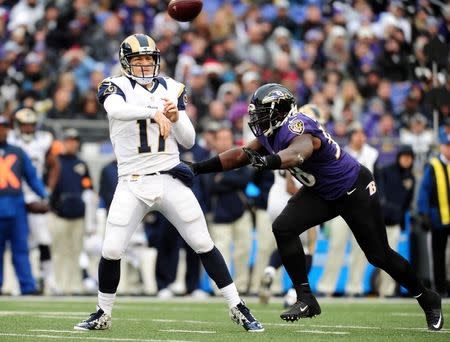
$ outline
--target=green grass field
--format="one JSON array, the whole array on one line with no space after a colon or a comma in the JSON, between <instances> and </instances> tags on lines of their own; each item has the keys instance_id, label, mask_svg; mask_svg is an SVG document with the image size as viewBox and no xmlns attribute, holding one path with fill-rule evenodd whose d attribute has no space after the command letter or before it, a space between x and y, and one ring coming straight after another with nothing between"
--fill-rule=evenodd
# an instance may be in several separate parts
<instances>
[{"instance_id":1,"label":"green grass field","mask_svg":"<svg viewBox=\"0 0 450 342\"><path fill-rule=\"evenodd\" d=\"M136 297L118 297L113 313L113 325L110 331L79 332L73 330L73 325L86 317L94 309L96 297L49 298L45 297L0 297L0 341L112 341L148 342L167 341L178 342L211 341L217 342L250 341L308 341L306 342L335 340L346 341L450 341L450 329L446 327L448 320L441 332L429 332L425 327L424 314L413 299L382 300L376 299L319 299L322 309L322 314L314 319L305 319L295 323L283 323L279 317L282 307L279 299L267 306L259 305L254 298L246 300L255 315L264 325L267 331L257 334L247 333L239 326L230 321L226 305L219 299L215 298L208 301L196 302L184 299L168 301ZM450 300L444 302L444 313L446 319L450 319Z\"/></svg>"}]
</instances>

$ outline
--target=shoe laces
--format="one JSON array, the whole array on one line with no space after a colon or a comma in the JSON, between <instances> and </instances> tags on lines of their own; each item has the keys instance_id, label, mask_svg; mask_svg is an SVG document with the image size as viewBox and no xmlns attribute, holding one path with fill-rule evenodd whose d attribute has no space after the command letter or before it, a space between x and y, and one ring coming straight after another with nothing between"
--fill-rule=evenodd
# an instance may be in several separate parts
<instances>
[{"instance_id":1,"label":"shoe laces","mask_svg":"<svg viewBox=\"0 0 450 342\"><path fill-rule=\"evenodd\" d=\"M93 321L99 318L103 315L104 312L101 309L95 312L91 313L89 318L88 321Z\"/></svg>"},{"instance_id":2,"label":"shoe laces","mask_svg":"<svg viewBox=\"0 0 450 342\"><path fill-rule=\"evenodd\" d=\"M238 309L250 323L255 321L256 320L251 313L249 309L243 303L239 303L237 306Z\"/></svg>"}]
</instances>

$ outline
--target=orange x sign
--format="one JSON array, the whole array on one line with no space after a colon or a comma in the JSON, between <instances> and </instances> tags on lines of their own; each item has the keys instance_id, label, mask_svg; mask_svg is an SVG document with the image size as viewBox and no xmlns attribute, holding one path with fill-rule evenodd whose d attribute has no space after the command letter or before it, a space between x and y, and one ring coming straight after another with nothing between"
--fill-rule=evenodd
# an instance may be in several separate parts
<instances>
[{"instance_id":1,"label":"orange x sign","mask_svg":"<svg viewBox=\"0 0 450 342\"><path fill-rule=\"evenodd\" d=\"M21 186L20 182L12 170L12 166L13 166L17 159L17 155L8 155L4 158L0 156L0 189L5 189L9 184L12 188L17 189Z\"/></svg>"}]
</instances>

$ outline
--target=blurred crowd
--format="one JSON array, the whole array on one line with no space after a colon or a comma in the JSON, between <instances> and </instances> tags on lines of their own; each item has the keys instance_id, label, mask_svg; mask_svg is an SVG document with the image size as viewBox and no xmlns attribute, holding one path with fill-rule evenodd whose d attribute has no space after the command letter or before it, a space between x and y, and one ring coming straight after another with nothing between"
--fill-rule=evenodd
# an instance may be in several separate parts
<instances>
[{"instance_id":1,"label":"blurred crowd","mask_svg":"<svg viewBox=\"0 0 450 342\"><path fill-rule=\"evenodd\" d=\"M203 158L234 145L241 145L247 138L246 117L249 96L261 85L267 82L281 83L293 92L299 105L314 103L321 110L321 122L341 145L348 145L354 133L359 132L360 146L366 144L377 150L375 173L398 162L400 153L412 155L411 172L415 180L411 197L401 212L401 225L405 226L403 216L408 210L416 217L416 199L426 164L444 142L450 131L450 77L449 60L450 26L450 1L352 0L254 0L204 0L203 11L192 23L181 23L173 20L166 12L168 0L0 0L0 114L14 122L15 111L24 108L33 109L38 115L38 127L50 119L77 119L107 121L104 110L97 101L97 85L105 77L119 73L118 48L124 37L134 33L145 33L154 38L161 53L161 73L185 83L189 100L187 111L198 133L198 143L193 151L185 151L186 159ZM247 226L234 241L242 243L244 233L249 235L243 249L249 250L253 232L271 235L269 217L263 217L273 176L249 173L228 176L229 183L218 177L199 180L197 195L210 215L213 238L224 231L219 224L230 223ZM158 290L163 290L174 281L178 259L172 248L166 248L167 256L156 262L156 273L160 272ZM259 279L271 249L262 254L255 272L236 279L239 291L254 293L258 291ZM151 246L156 240L163 249L168 239L158 235L163 229L147 229L147 236ZM238 273L247 268L248 253L236 257ZM170 225L156 217L147 219L147 226ZM233 195L225 198L220 183L224 181ZM198 259L187 263L188 270L199 270ZM187 292L201 288L197 275ZM201 196L212 197L211 204L201 200ZM414 221L424 227L423 217ZM99 184L93 184L94 189L101 192ZM60 139L63 132L52 132ZM228 208L223 202L236 204Z\"/></svg>"}]
</instances>

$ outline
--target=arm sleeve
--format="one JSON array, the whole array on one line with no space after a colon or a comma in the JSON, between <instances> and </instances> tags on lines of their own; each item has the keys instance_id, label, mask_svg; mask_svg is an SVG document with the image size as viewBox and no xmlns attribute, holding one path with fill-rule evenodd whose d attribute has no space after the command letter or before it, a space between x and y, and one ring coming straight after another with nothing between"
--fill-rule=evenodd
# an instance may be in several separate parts
<instances>
[{"instance_id":1,"label":"arm sleeve","mask_svg":"<svg viewBox=\"0 0 450 342\"><path fill-rule=\"evenodd\" d=\"M47 197L47 193L45 189L44 183L39 179L37 175L36 170L32 164L32 163L28 156L23 152L22 157L24 168L25 177L26 181L33 191L37 194L42 198L43 198Z\"/></svg>"},{"instance_id":2,"label":"arm sleeve","mask_svg":"<svg viewBox=\"0 0 450 342\"><path fill-rule=\"evenodd\" d=\"M113 119L124 121L130 121L137 120L141 119L154 118L157 111L163 111L163 106L161 102L156 106L150 106L146 107L132 104L125 102L124 98L119 95L115 94L110 94L105 100L103 104L106 111L109 117Z\"/></svg>"},{"instance_id":3,"label":"arm sleeve","mask_svg":"<svg viewBox=\"0 0 450 342\"><path fill-rule=\"evenodd\" d=\"M189 118L184 110L180 110L179 113L179 117L178 121L173 124L172 128L172 132L177 142L187 149L191 148L195 142L195 131L193 126Z\"/></svg>"}]
</instances>

